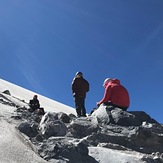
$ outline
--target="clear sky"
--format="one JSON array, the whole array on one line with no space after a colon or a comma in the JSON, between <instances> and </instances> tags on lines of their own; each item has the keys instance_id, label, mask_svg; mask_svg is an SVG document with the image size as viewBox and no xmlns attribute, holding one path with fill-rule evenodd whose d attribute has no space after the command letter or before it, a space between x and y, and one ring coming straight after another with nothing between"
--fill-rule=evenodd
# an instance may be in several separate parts
<instances>
[{"instance_id":1,"label":"clear sky","mask_svg":"<svg viewBox=\"0 0 163 163\"><path fill-rule=\"evenodd\" d=\"M71 83L74 76L77 71L82 71L85 78L90 84L90 92L87 94L86 103L87 114L95 107L97 102L103 97L104 90L102 86L103 80L108 77L111 78L118 78L121 82L128 90L130 95L131 103L129 111L144 111L159 122L163 123L163 28L163 0L0 0L0 53L1 57L0 62L0 78L13 83L70 106L74 107L74 102L71 91Z\"/></svg>"}]
</instances>

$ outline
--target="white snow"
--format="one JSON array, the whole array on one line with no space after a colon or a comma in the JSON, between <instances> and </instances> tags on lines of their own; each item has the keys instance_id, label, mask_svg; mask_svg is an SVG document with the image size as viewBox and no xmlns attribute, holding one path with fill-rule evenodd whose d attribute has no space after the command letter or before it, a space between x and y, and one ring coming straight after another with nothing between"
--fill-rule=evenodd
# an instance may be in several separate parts
<instances>
[{"instance_id":1,"label":"white snow","mask_svg":"<svg viewBox=\"0 0 163 163\"><path fill-rule=\"evenodd\" d=\"M2 92L6 90L9 90L10 92L12 97L15 97L21 100L25 100L25 102L29 103L29 100L33 98L33 95L37 94L38 96L38 98L40 102L41 107L44 107L45 111L60 112L64 112L68 114L72 113L76 115L76 112L74 108L68 106L51 99L48 98L41 95L39 95L36 93L23 88L14 84L8 82L4 80L0 79L0 92Z\"/></svg>"},{"instance_id":2,"label":"white snow","mask_svg":"<svg viewBox=\"0 0 163 163\"><path fill-rule=\"evenodd\" d=\"M25 137L22 137L12 124L11 124L5 120L4 121L1 117L0 122L0 158L0 162L3 163L43 163L47 162L45 161L36 154L32 149L29 144L27 144L24 138Z\"/></svg>"}]
</instances>

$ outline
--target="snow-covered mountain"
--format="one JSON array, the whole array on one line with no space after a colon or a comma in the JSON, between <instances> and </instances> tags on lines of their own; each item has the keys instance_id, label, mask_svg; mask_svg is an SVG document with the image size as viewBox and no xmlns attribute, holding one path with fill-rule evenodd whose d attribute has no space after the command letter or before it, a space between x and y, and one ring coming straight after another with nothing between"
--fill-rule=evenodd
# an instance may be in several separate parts
<instances>
[{"instance_id":1,"label":"snow-covered mountain","mask_svg":"<svg viewBox=\"0 0 163 163\"><path fill-rule=\"evenodd\" d=\"M43 96L38 94L38 96L41 106L45 108L46 114L39 121L40 115L38 118L35 114L28 112L28 103L35 93L1 79L0 80L0 139L1 137L0 146L0 163L43 163L47 162L54 163L85 163L83 162L92 163L140 163L148 162L155 163L162 163L163 149L161 145L163 142L163 130L161 125L144 113L140 112L133 113L123 112L117 109L112 111L107 114L105 109L103 106L93 113L94 115L87 117L77 118L76 115L75 109ZM3 93L7 91L10 95ZM119 117L123 115L123 118ZM107 119L107 123L104 123Z\"/></svg>"}]
</instances>

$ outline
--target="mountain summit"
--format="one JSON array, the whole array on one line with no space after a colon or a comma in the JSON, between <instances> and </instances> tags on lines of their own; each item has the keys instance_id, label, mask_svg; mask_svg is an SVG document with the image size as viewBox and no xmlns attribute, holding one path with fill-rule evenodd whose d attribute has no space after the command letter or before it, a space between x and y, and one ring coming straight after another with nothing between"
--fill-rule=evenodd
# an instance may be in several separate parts
<instances>
[{"instance_id":1,"label":"mountain summit","mask_svg":"<svg viewBox=\"0 0 163 163\"><path fill-rule=\"evenodd\" d=\"M163 126L143 111L123 111L118 108L114 108L102 105L88 117L76 117L75 109L40 95L38 95L41 105L45 110L45 114L41 115L37 112L31 112L28 103L35 93L1 79L0 80L0 137L1 135L0 149L1 163L43 163L47 162L52 163L95 163L99 162L104 163L163 163Z\"/></svg>"}]
</instances>

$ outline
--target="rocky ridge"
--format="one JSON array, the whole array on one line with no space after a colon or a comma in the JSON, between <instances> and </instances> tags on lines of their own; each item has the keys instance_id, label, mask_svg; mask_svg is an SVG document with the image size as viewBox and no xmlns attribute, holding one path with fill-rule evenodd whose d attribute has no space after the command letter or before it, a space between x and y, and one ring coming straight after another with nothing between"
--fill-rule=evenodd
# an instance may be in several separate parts
<instances>
[{"instance_id":1,"label":"rocky ridge","mask_svg":"<svg viewBox=\"0 0 163 163\"><path fill-rule=\"evenodd\" d=\"M144 157L142 157L142 161L151 162L162 162L163 152L163 129L162 125L157 122L144 112L125 112L118 108L110 108L106 106L102 106L94 112L91 116L78 118L74 115L68 115L64 113L56 113L48 112L42 117L38 116L37 114L28 112L25 108L20 108L16 111L20 114L20 119L26 120L26 122L22 122L18 127L20 131L30 137L31 142L35 145L39 154L43 158L48 161L53 162L57 160L70 162L75 163L77 158L79 163L86 162L92 163L97 161L88 154L88 147L92 146L97 147L95 146L125 151L136 151L144 154Z\"/></svg>"},{"instance_id":2,"label":"rocky ridge","mask_svg":"<svg viewBox=\"0 0 163 163\"><path fill-rule=\"evenodd\" d=\"M22 107L16 104L1 94L0 103L7 105L14 106L16 109L15 114L11 117L17 125L16 124L17 128L20 132L28 141L34 151L41 157L48 162L55 163L64 163L68 162L73 163L85 163L83 162L91 163L95 163L99 161L90 154L90 148L98 147L107 148L113 150L119 151L122 153L139 152L141 156L137 162L141 163L145 162L150 163L163 163L163 126L149 116L149 115L142 111L123 111L119 108L115 108L102 105L96 110L90 116L77 118L75 115L71 114L67 115L66 113L60 112L57 113L53 112L46 112L45 115L40 115L36 112L31 113L26 105ZM22 104L26 102L21 100ZM117 163L116 159L113 163Z\"/></svg>"}]
</instances>

